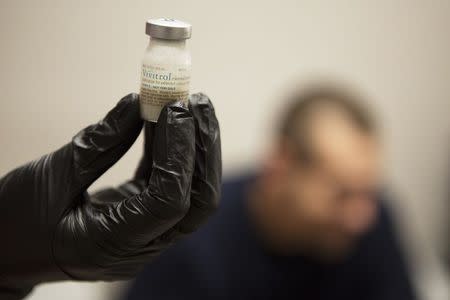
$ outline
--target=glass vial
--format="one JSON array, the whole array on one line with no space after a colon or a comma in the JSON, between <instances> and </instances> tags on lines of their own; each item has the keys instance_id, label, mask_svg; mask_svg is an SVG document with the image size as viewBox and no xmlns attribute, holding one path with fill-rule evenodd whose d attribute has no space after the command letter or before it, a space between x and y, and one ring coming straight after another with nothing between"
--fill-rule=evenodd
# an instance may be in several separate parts
<instances>
[{"instance_id":1,"label":"glass vial","mask_svg":"<svg viewBox=\"0 0 450 300\"><path fill-rule=\"evenodd\" d=\"M141 114L142 118L147 121L156 122L163 107L170 102L179 100L187 102L189 95L189 90L191 66L191 58L190 53L186 46L186 40L190 38L191 34L191 25L185 22L172 19L163 18L161 19L151 19L146 22L146 34L150 36L150 41L143 58L141 77L140 100Z\"/></svg>"}]
</instances>

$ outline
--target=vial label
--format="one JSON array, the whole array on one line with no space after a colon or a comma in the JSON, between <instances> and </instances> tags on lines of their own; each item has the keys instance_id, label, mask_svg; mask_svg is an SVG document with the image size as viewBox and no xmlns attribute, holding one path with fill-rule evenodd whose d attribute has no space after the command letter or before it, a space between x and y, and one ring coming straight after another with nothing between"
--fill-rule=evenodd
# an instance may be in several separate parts
<instances>
[{"instance_id":1,"label":"vial label","mask_svg":"<svg viewBox=\"0 0 450 300\"><path fill-rule=\"evenodd\" d=\"M140 96L141 114L144 120L156 122L162 109L167 103L180 100L187 103L189 95L190 71L189 66L185 65L169 66L149 64L144 63L142 67Z\"/></svg>"}]
</instances>

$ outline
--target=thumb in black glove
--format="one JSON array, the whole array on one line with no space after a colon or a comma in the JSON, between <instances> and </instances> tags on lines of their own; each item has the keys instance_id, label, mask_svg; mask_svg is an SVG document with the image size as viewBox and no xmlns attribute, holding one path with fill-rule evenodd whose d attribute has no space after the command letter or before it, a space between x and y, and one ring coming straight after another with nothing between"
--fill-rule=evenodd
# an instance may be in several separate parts
<instances>
[{"instance_id":1,"label":"thumb in black glove","mask_svg":"<svg viewBox=\"0 0 450 300\"><path fill-rule=\"evenodd\" d=\"M147 130L146 150L135 179L115 189L107 189L90 196L86 193L87 188L126 152L138 136L142 126L137 95L131 94L121 100L117 106L100 122L84 129L73 138L72 142L52 153L12 171L0 180L0 231L3 246L0 250L0 295L28 289L37 283L45 281L69 279L92 280L110 280L130 278L147 262L157 255L181 235L192 231L215 209L219 198L221 170L220 139L218 123L211 103L205 95L199 94L191 96L190 110L177 103L166 106L153 130Z\"/></svg>"}]
</instances>

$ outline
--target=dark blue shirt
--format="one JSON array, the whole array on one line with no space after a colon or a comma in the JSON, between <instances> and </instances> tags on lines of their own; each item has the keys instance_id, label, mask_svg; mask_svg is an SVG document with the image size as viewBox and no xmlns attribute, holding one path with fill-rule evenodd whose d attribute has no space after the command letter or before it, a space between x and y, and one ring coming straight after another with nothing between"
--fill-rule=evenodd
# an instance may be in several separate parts
<instances>
[{"instance_id":1,"label":"dark blue shirt","mask_svg":"<svg viewBox=\"0 0 450 300\"><path fill-rule=\"evenodd\" d=\"M381 204L377 224L359 242L356 248L345 260L337 264L325 264L301 256L287 257L270 254L260 243L249 221L245 204L247 187L251 177L244 177L224 182L220 209L206 225L165 252L142 272L130 287L125 298L131 300L152 299L157 300L180 299L255 299L259 300L270 299L342 299L349 300L376 299L391 300L414 299L411 284L399 246L394 234L391 221L385 207Z\"/></svg>"}]
</instances>

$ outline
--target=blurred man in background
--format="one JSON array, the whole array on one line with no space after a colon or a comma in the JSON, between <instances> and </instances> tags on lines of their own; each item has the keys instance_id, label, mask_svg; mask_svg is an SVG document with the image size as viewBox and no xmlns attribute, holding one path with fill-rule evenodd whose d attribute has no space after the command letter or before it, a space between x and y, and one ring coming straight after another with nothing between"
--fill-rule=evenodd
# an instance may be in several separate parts
<instances>
[{"instance_id":1,"label":"blurred man in background","mask_svg":"<svg viewBox=\"0 0 450 300\"><path fill-rule=\"evenodd\" d=\"M126 296L129 300L146 299L380 299L388 300L415 299L404 257L399 245L380 185L381 147L374 121L357 96L337 87L315 87L295 95L284 116L272 150L258 173L229 180L224 184L221 208L205 227L168 251L142 273L132 285Z\"/></svg>"}]
</instances>

